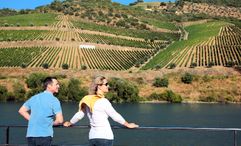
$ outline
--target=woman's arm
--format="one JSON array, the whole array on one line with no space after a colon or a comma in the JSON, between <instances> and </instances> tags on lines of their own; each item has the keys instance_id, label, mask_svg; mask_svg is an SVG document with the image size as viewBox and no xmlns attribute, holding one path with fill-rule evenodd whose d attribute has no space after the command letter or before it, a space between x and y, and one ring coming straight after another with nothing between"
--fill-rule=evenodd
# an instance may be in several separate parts
<instances>
[{"instance_id":1,"label":"woman's arm","mask_svg":"<svg viewBox=\"0 0 241 146\"><path fill-rule=\"evenodd\" d=\"M123 125L128 128L136 128L140 126L134 123L129 123L126 121Z\"/></svg>"},{"instance_id":2,"label":"woman's arm","mask_svg":"<svg viewBox=\"0 0 241 146\"><path fill-rule=\"evenodd\" d=\"M106 101L108 101L105 107L106 107L106 113L115 121L123 125L128 128L136 128L140 126L138 125L137 125L134 123L129 123L117 112L116 111L108 100Z\"/></svg>"},{"instance_id":3,"label":"woman's arm","mask_svg":"<svg viewBox=\"0 0 241 146\"><path fill-rule=\"evenodd\" d=\"M70 121L63 122L65 123L63 124L66 128L67 127L71 126L76 123L84 117L85 113L81 110L79 111L72 117Z\"/></svg>"}]
</instances>

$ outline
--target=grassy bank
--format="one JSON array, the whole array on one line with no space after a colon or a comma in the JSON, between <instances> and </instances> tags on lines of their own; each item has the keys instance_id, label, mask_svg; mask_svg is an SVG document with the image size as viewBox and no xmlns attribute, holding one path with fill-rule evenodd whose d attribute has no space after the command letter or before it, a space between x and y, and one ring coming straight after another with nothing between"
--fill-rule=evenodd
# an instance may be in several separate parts
<instances>
[{"instance_id":1,"label":"grassy bank","mask_svg":"<svg viewBox=\"0 0 241 146\"><path fill-rule=\"evenodd\" d=\"M46 73L50 75L54 75L60 77L65 77L60 79L60 83L64 83L72 78L80 80L81 84L81 88L89 88L92 78L98 75L104 75L109 79L114 78L118 78L123 79L138 87L139 92L140 100L145 101L166 101L164 93L168 91L172 91L171 96L179 96L182 98L182 102L187 103L194 102L219 102L223 103L230 102L241 102L241 90L240 92L241 84L241 78L240 73L231 68L217 67L211 68L180 69L179 69L167 70L163 69L159 71L142 71L130 73L129 72L111 71L106 71L86 70L82 71L78 70L68 70L46 69L48 70L40 69L32 69L10 68L1 68L0 81L0 85L6 87L10 93L14 93L14 85L19 83L19 86L24 87L26 91L30 91L29 90L26 85L26 79L30 74L35 73ZM167 78L169 82L168 87L155 87L153 84L157 77L162 78ZM188 84L182 82L182 76L187 72L192 74L193 78L192 82ZM150 96L154 93L159 95L158 99L155 99Z\"/></svg>"}]
</instances>

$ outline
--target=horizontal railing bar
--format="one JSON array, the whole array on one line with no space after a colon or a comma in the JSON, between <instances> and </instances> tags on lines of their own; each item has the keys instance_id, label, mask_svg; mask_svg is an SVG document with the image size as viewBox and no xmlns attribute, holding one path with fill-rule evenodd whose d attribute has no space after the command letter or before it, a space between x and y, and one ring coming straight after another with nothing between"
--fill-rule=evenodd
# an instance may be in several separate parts
<instances>
[{"instance_id":1,"label":"horizontal railing bar","mask_svg":"<svg viewBox=\"0 0 241 146\"><path fill-rule=\"evenodd\" d=\"M212 131L241 131L241 128L209 128L203 127L205 128L193 127L168 127L152 126L141 126L137 128L134 129L137 130L195 130ZM16 127L14 128L23 127L28 127L25 125L0 125L0 127ZM69 127L68 128L90 128L90 126L88 125L78 125ZM114 125L112 126L110 126L114 129L129 129L127 128L122 126L118 126ZM61 125L57 126L53 126L56 128L67 128L65 127Z\"/></svg>"}]
</instances>

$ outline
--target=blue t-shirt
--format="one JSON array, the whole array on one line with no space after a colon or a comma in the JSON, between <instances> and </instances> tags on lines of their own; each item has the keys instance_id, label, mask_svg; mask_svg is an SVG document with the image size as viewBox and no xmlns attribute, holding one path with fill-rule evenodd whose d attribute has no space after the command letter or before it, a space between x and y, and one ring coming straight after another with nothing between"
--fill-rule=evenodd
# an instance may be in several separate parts
<instances>
[{"instance_id":1,"label":"blue t-shirt","mask_svg":"<svg viewBox=\"0 0 241 146\"><path fill-rule=\"evenodd\" d=\"M23 106L30 110L31 114L30 115L30 119L28 123L27 136L28 137L45 137L49 136L53 137L53 123L55 115L62 112L61 106L59 101L51 92L45 91L43 92L38 94L32 97L28 100L25 102Z\"/></svg>"}]
</instances>

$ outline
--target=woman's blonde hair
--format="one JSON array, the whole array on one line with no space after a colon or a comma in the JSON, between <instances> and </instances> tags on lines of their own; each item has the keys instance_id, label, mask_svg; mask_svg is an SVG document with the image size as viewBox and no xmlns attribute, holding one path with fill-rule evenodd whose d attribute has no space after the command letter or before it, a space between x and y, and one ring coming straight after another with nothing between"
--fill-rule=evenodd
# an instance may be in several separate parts
<instances>
[{"instance_id":1,"label":"woman's blonde hair","mask_svg":"<svg viewBox=\"0 0 241 146\"><path fill-rule=\"evenodd\" d=\"M89 93L90 95L97 94L98 86L98 85L102 85L103 84L105 79L107 79L103 76L97 76L93 81L89 90Z\"/></svg>"}]
</instances>

